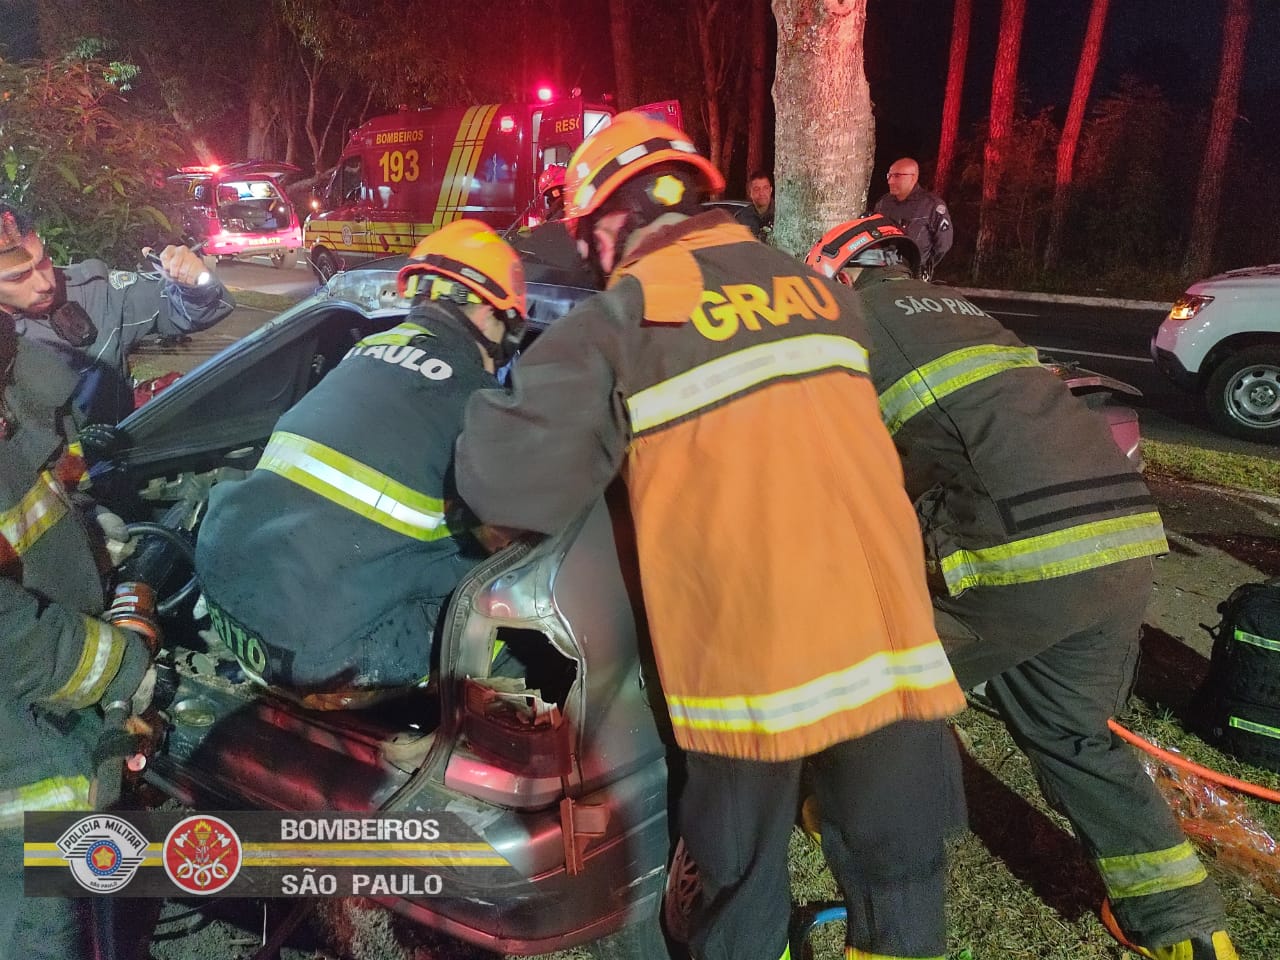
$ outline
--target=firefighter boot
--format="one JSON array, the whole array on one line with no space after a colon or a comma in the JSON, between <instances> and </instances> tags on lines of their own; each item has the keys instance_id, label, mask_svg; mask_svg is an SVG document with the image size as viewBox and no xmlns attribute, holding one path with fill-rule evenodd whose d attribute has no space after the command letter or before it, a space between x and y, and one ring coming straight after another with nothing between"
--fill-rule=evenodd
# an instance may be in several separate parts
<instances>
[{"instance_id":1,"label":"firefighter boot","mask_svg":"<svg viewBox=\"0 0 1280 960\"><path fill-rule=\"evenodd\" d=\"M1220 930L1208 935L1200 934L1163 947L1149 948L1133 944L1123 933L1111 910L1109 901L1104 901L1101 910L1101 920L1108 931L1119 943L1138 954L1151 960L1240 960L1228 933Z\"/></svg>"}]
</instances>

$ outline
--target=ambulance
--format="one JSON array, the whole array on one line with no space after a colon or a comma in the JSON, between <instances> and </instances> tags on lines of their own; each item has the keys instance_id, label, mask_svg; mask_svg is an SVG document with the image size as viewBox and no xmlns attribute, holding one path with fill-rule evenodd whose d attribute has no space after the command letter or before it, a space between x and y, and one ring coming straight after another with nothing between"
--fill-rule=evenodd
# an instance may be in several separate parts
<instances>
[{"instance_id":1,"label":"ambulance","mask_svg":"<svg viewBox=\"0 0 1280 960\"><path fill-rule=\"evenodd\" d=\"M456 108L408 108L372 119L353 131L330 178L317 192L304 228L304 246L317 272L325 279L343 269L374 258L409 253L421 239L448 223L463 218L478 218L501 232L514 227L538 222L537 179L549 164L567 164L574 150L590 135L608 124L615 110L609 105L585 102L577 90L559 101L544 87L534 102L480 105ZM636 108L681 127L679 101L665 101Z\"/></svg>"}]
</instances>

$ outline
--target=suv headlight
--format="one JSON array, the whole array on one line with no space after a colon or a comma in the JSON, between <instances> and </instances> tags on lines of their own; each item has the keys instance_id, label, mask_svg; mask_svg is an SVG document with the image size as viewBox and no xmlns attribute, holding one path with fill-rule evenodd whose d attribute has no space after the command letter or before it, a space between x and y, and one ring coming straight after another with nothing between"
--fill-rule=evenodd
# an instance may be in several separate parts
<instances>
[{"instance_id":1,"label":"suv headlight","mask_svg":"<svg viewBox=\"0 0 1280 960\"><path fill-rule=\"evenodd\" d=\"M1202 309L1215 299L1211 296L1184 294L1173 305L1167 319L1173 321L1185 321L1193 319Z\"/></svg>"}]
</instances>

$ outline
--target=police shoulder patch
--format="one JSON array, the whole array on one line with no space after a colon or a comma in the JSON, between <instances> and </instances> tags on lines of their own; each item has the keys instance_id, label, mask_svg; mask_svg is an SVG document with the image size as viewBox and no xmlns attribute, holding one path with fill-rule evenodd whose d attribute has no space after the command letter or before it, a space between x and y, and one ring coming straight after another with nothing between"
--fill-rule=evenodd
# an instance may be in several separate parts
<instances>
[{"instance_id":1,"label":"police shoulder patch","mask_svg":"<svg viewBox=\"0 0 1280 960\"><path fill-rule=\"evenodd\" d=\"M945 216L948 212L945 203L939 202L935 209L937 213Z\"/></svg>"},{"instance_id":2,"label":"police shoulder patch","mask_svg":"<svg viewBox=\"0 0 1280 960\"><path fill-rule=\"evenodd\" d=\"M108 272L108 280L111 286L116 289L124 289L136 282L138 278L137 273L119 270L113 270Z\"/></svg>"}]
</instances>

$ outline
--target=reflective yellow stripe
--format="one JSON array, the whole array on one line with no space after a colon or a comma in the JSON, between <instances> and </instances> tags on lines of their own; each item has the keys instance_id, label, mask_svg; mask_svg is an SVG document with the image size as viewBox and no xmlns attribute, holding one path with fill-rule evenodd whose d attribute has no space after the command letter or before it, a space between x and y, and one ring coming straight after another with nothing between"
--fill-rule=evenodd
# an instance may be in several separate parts
<instances>
[{"instance_id":1,"label":"reflective yellow stripe","mask_svg":"<svg viewBox=\"0 0 1280 960\"><path fill-rule=\"evenodd\" d=\"M66 514L68 506L61 486L51 472L43 470L36 482L16 505L0 513L0 534L9 544L19 557L29 551L36 541Z\"/></svg>"},{"instance_id":2,"label":"reflective yellow stripe","mask_svg":"<svg viewBox=\"0 0 1280 960\"><path fill-rule=\"evenodd\" d=\"M497 105L483 105L469 108L464 114L460 123L442 182L432 223L434 229L460 218L458 207L464 204L470 190L470 180L478 161L479 149L487 132L487 127L497 109Z\"/></svg>"},{"instance_id":3,"label":"reflective yellow stripe","mask_svg":"<svg viewBox=\"0 0 1280 960\"><path fill-rule=\"evenodd\" d=\"M810 334L780 341L752 346L708 362L637 393L627 400L633 434L639 434L690 414L771 380L834 369L844 369L860 373L867 373L867 351L856 341L828 334Z\"/></svg>"},{"instance_id":4,"label":"reflective yellow stripe","mask_svg":"<svg viewBox=\"0 0 1280 960\"><path fill-rule=\"evenodd\" d=\"M836 714L858 708L886 694L899 690L923 691L951 683L953 673L940 644L932 642L908 651L878 653L849 668L834 672L780 692L719 697L689 697L671 694L666 697L673 725L689 729L744 733L777 734L811 725Z\"/></svg>"},{"instance_id":5,"label":"reflective yellow stripe","mask_svg":"<svg viewBox=\"0 0 1280 960\"><path fill-rule=\"evenodd\" d=\"M127 642L126 634L95 618L86 616L83 619L85 634L85 641L78 664L67 682L56 692L47 698L47 702L68 706L75 709L86 707L100 701L108 685L118 672Z\"/></svg>"},{"instance_id":6,"label":"reflective yellow stripe","mask_svg":"<svg viewBox=\"0 0 1280 960\"><path fill-rule=\"evenodd\" d=\"M1269 726L1234 716L1230 716L1228 722L1229 726L1247 732L1280 740L1280 728Z\"/></svg>"},{"instance_id":7,"label":"reflective yellow stripe","mask_svg":"<svg viewBox=\"0 0 1280 960\"><path fill-rule=\"evenodd\" d=\"M1040 366L1035 348L992 345L977 345L948 353L912 371L885 390L879 397L882 417L891 434L896 433L910 418L944 397L970 385L1010 369Z\"/></svg>"},{"instance_id":8,"label":"reflective yellow stripe","mask_svg":"<svg viewBox=\"0 0 1280 960\"><path fill-rule=\"evenodd\" d=\"M271 437L257 467L273 472L375 523L414 539L431 541L452 535L445 522L443 501L411 489L388 476L327 446L287 432L276 432Z\"/></svg>"},{"instance_id":9,"label":"reflective yellow stripe","mask_svg":"<svg viewBox=\"0 0 1280 960\"><path fill-rule=\"evenodd\" d=\"M952 596L972 586L995 586L1046 580L1130 559L1168 552L1168 547L1159 513L1148 512L1117 518L1090 522L1054 532L977 550L959 550L940 559L943 575Z\"/></svg>"},{"instance_id":10,"label":"reflective yellow stripe","mask_svg":"<svg viewBox=\"0 0 1280 960\"><path fill-rule=\"evenodd\" d=\"M1207 879L1207 874L1188 840L1161 851L1097 859L1097 864L1110 898L1116 900L1167 892L1195 885Z\"/></svg>"},{"instance_id":11,"label":"reflective yellow stripe","mask_svg":"<svg viewBox=\"0 0 1280 960\"><path fill-rule=\"evenodd\" d=\"M1235 641L1258 647L1272 651L1280 651L1280 641L1262 637L1255 635L1243 630L1236 628L1233 632L1233 638Z\"/></svg>"},{"instance_id":12,"label":"reflective yellow stripe","mask_svg":"<svg viewBox=\"0 0 1280 960\"><path fill-rule=\"evenodd\" d=\"M24 811L63 811L88 809L89 781L85 776L55 776L13 789L0 790L0 829L13 829L22 827Z\"/></svg>"},{"instance_id":13,"label":"reflective yellow stripe","mask_svg":"<svg viewBox=\"0 0 1280 960\"><path fill-rule=\"evenodd\" d=\"M356 345L357 347L381 345L393 345L400 346L409 344L413 339L422 336L435 337L428 329L418 324L407 322L403 322L396 327L379 334L374 334L361 339Z\"/></svg>"},{"instance_id":14,"label":"reflective yellow stripe","mask_svg":"<svg viewBox=\"0 0 1280 960\"><path fill-rule=\"evenodd\" d=\"M882 954L863 951L853 947L846 946L844 956L846 960L946 960L945 955L921 958Z\"/></svg>"}]
</instances>

